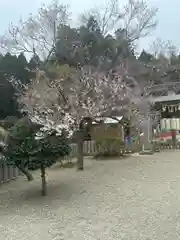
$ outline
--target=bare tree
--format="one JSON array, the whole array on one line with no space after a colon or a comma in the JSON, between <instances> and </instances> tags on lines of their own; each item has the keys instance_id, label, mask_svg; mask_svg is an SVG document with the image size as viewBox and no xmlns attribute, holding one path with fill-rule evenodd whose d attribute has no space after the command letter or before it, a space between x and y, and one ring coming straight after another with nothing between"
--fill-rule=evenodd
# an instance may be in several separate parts
<instances>
[{"instance_id":1,"label":"bare tree","mask_svg":"<svg viewBox=\"0 0 180 240\"><path fill-rule=\"evenodd\" d=\"M141 70L142 68L145 74L146 72L146 79L149 79L151 82L151 84L147 84L146 87L147 88L149 93L151 92L152 95L162 96L163 95L167 95L168 91L173 91L177 93L179 92L179 88L180 68L180 63L179 52L177 48L169 41L164 41L160 39L156 39L152 44L149 50L152 54L152 59L143 66L141 62Z\"/></svg>"},{"instance_id":2,"label":"bare tree","mask_svg":"<svg viewBox=\"0 0 180 240\"><path fill-rule=\"evenodd\" d=\"M18 25L10 24L9 28L5 34L0 37L0 46L2 50L10 52L16 54L23 52L29 54L36 54L43 59L47 59L54 50L57 39L57 30L59 25L67 23L69 19L69 14L67 5L59 4L58 0L54 0L48 5L44 5L41 7L36 15L30 15L26 21L20 20Z\"/></svg>"},{"instance_id":3,"label":"bare tree","mask_svg":"<svg viewBox=\"0 0 180 240\"><path fill-rule=\"evenodd\" d=\"M104 6L100 5L102 6L95 6L95 7L91 9L86 11L85 13L80 16L80 22L84 24L87 24L89 18L92 16L97 20L98 24L99 25L102 32L102 33L106 35L115 25L117 21L123 17L120 12L118 1L119 0L114 0L107 2L108 3Z\"/></svg>"},{"instance_id":4,"label":"bare tree","mask_svg":"<svg viewBox=\"0 0 180 240\"><path fill-rule=\"evenodd\" d=\"M128 0L128 3L121 7L119 0L111 0L104 6L106 7L97 6L81 16L81 22L86 24L90 16L94 16L94 17L98 22L100 27L103 34L107 34L118 29L124 30L125 37L132 42L137 40L148 35L152 30L154 30L157 24L156 14L157 12L157 8L150 8L145 0Z\"/></svg>"},{"instance_id":5,"label":"bare tree","mask_svg":"<svg viewBox=\"0 0 180 240\"><path fill-rule=\"evenodd\" d=\"M158 58L162 56L166 57L167 61L172 55L177 55L179 52L176 46L170 41L163 41L162 39L158 38L150 45L150 52L152 52L153 56L156 56L154 57Z\"/></svg>"}]
</instances>

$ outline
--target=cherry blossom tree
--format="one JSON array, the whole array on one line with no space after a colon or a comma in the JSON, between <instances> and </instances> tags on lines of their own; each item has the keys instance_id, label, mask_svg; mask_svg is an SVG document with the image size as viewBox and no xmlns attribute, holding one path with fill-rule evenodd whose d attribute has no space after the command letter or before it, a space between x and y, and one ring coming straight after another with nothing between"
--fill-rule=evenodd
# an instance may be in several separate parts
<instances>
[{"instance_id":1,"label":"cherry blossom tree","mask_svg":"<svg viewBox=\"0 0 180 240\"><path fill-rule=\"evenodd\" d=\"M83 159L82 148L83 140L82 136L83 132L83 120L89 118L93 119L102 116L112 116L113 111L117 111L121 114L128 113L131 106L137 110L131 113L134 119L134 121L138 126L139 122L138 114L144 110L140 103L142 103L141 88L137 81L132 77L128 75L128 68L126 64L121 64L118 68L111 72L107 73L99 70L100 69L89 67L89 66L78 69L67 67L68 69L65 75L61 67L57 72L53 78L43 71L36 70L36 78L32 79L31 83L25 87L23 92L19 91L19 102L22 106L22 110L25 111L33 122L42 124L43 126L41 133L48 131L55 130L61 134L62 129L67 129L70 133L77 130L79 145L77 166L78 170L83 170ZM145 104L149 104L147 100Z\"/></svg>"}]
</instances>

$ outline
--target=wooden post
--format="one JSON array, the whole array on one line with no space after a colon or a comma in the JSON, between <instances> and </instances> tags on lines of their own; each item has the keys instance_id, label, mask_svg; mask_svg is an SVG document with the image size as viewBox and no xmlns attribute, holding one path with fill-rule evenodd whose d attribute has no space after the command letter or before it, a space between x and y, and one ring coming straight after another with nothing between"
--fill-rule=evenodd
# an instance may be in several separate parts
<instances>
[{"instance_id":1,"label":"wooden post","mask_svg":"<svg viewBox=\"0 0 180 240\"><path fill-rule=\"evenodd\" d=\"M83 149L84 135L84 131L82 130L78 130L76 134L77 144L77 170L79 171L84 169L83 156Z\"/></svg>"},{"instance_id":2,"label":"wooden post","mask_svg":"<svg viewBox=\"0 0 180 240\"><path fill-rule=\"evenodd\" d=\"M46 196L47 194L47 187L46 176L45 167L42 161L41 165L40 170L41 168L41 173L42 187L42 196Z\"/></svg>"},{"instance_id":3,"label":"wooden post","mask_svg":"<svg viewBox=\"0 0 180 240\"><path fill-rule=\"evenodd\" d=\"M128 111L128 115L129 127L129 132L130 146L128 144L128 152L129 150L132 151L132 127L131 123L132 117L132 108L130 104Z\"/></svg>"}]
</instances>

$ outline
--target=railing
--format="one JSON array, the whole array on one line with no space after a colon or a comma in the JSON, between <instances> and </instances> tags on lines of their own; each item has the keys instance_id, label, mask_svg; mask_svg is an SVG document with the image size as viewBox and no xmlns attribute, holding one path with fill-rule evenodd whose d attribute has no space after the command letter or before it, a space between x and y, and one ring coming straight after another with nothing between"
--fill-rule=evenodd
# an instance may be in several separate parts
<instances>
[{"instance_id":1,"label":"railing","mask_svg":"<svg viewBox=\"0 0 180 240\"><path fill-rule=\"evenodd\" d=\"M17 178L17 177L21 175L21 173L18 169L11 166L7 166L4 161L0 161L0 183L3 183ZM83 150L84 156L92 156L96 155L97 151L96 141L87 141L85 143L84 141ZM61 160L70 160L75 157L76 157L77 153L77 148L76 144L71 144L71 152L69 156L63 157L65 158ZM133 150L126 147L121 147L120 151L123 155L124 154L131 152Z\"/></svg>"},{"instance_id":2,"label":"railing","mask_svg":"<svg viewBox=\"0 0 180 240\"><path fill-rule=\"evenodd\" d=\"M11 166L7 166L2 160L0 163L0 183L8 182L9 181L15 179L22 174L20 172L17 168Z\"/></svg>"},{"instance_id":3,"label":"railing","mask_svg":"<svg viewBox=\"0 0 180 240\"><path fill-rule=\"evenodd\" d=\"M88 156L96 154L97 149L96 147L96 143L93 141L85 141L83 147L83 154L86 156ZM75 157L77 153L77 145L75 144L71 144L71 152L70 156L73 157Z\"/></svg>"},{"instance_id":4,"label":"railing","mask_svg":"<svg viewBox=\"0 0 180 240\"><path fill-rule=\"evenodd\" d=\"M180 151L180 142L175 143L177 144L169 143L163 143L157 144L157 148L159 148L159 150L170 150L179 149Z\"/></svg>"},{"instance_id":5,"label":"railing","mask_svg":"<svg viewBox=\"0 0 180 240\"><path fill-rule=\"evenodd\" d=\"M91 156L96 155L97 151L97 149L96 142L94 141L86 141L85 143L84 141L83 150L84 156ZM139 150L139 146L137 146L133 145L131 149L127 147L121 147L120 152L120 153L125 154L133 151L137 151ZM77 153L77 148L76 144L71 144L71 152L69 157L76 157Z\"/></svg>"}]
</instances>

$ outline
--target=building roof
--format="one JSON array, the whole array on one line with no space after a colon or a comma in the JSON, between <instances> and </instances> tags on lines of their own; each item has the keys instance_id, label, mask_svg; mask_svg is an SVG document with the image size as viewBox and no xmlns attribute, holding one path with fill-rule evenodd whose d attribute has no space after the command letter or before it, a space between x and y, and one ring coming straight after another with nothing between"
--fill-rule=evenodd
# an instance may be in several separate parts
<instances>
[{"instance_id":1,"label":"building roof","mask_svg":"<svg viewBox=\"0 0 180 240\"><path fill-rule=\"evenodd\" d=\"M157 97L152 97L151 100L152 103L164 102L173 101L178 101L179 100L180 102L180 94L174 95L176 94L172 94L172 95L163 96Z\"/></svg>"},{"instance_id":2,"label":"building roof","mask_svg":"<svg viewBox=\"0 0 180 240\"><path fill-rule=\"evenodd\" d=\"M113 116L112 118L110 117L98 117L94 120L101 121L101 119L104 123L109 124L114 123L118 123L122 120L123 116ZM97 124L97 122L93 121L92 124Z\"/></svg>"}]
</instances>

